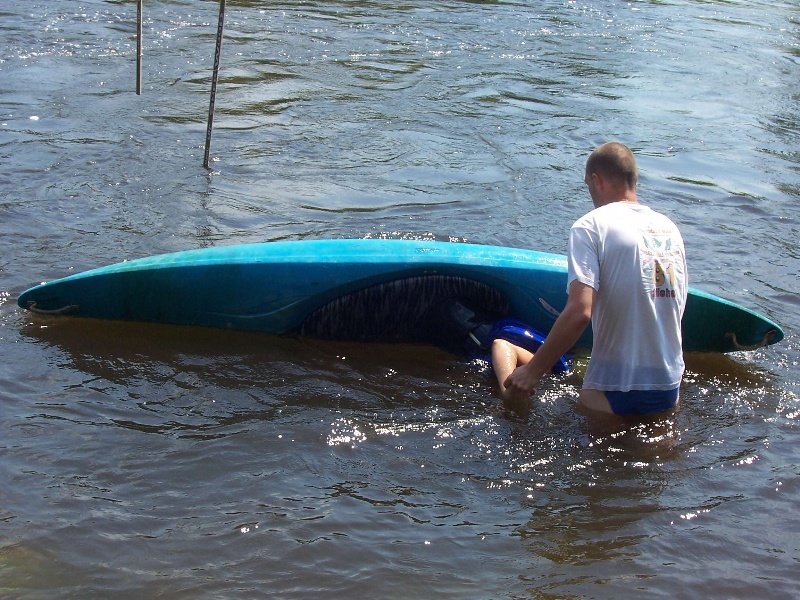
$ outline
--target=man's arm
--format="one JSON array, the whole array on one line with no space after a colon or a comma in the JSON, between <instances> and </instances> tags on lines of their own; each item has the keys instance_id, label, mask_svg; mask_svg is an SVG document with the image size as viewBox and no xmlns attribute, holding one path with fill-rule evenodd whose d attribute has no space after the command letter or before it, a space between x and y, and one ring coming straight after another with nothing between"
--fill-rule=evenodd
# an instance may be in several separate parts
<instances>
[{"instance_id":1,"label":"man's arm","mask_svg":"<svg viewBox=\"0 0 800 600\"><path fill-rule=\"evenodd\" d=\"M596 291L590 286L575 280L570 283L567 303L545 340L528 363L515 369L505 381L506 393L513 398L527 398L534 394L541 379L552 367L559 358L573 347L590 322Z\"/></svg>"}]
</instances>

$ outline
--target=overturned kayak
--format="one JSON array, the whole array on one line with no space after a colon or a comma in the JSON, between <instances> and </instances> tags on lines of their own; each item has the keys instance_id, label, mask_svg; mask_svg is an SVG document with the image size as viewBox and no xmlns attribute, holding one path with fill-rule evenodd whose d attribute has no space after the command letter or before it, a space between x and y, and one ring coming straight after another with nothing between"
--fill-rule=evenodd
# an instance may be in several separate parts
<instances>
[{"instance_id":1,"label":"overturned kayak","mask_svg":"<svg viewBox=\"0 0 800 600\"><path fill-rule=\"evenodd\" d=\"M547 334L566 302L567 265L565 256L513 248L438 241L347 239L341 240L287 241L227 246L165 254L105 266L33 287L19 296L18 305L35 312L91 318L204 326L358 341L432 341L448 333L439 331L441 309L455 302L470 309L472 323L492 322L513 317L538 333ZM686 351L726 352L751 349L782 340L782 328L762 315L708 293L690 288L683 323L683 344ZM591 327L576 345L591 347Z\"/></svg>"}]
</instances>

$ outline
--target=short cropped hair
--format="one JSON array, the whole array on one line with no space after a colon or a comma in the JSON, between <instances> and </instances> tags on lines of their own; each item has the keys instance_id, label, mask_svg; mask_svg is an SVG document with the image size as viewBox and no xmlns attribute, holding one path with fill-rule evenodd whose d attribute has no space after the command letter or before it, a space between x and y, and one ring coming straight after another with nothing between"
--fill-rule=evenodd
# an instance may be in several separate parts
<instances>
[{"instance_id":1,"label":"short cropped hair","mask_svg":"<svg viewBox=\"0 0 800 600\"><path fill-rule=\"evenodd\" d=\"M638 181L638 170L635 158L631 150L623 144L616 142L610 142L600 146L592 152L587 160L586 167L587 174L596 173L610 180L623 184L629 189L635 189Z\"/></svg>"}]
</instances>

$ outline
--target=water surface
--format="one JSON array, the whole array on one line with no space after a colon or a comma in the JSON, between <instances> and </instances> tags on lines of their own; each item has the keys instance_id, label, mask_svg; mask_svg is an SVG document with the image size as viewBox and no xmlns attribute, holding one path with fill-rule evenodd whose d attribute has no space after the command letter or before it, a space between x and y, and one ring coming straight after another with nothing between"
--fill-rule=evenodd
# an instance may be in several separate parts
<instances>
[{"instance_id":1,"label":"water surface","mask_svg":"<svg viewBox=\"0 0 800 600\"><path fill-rule=\"evenodd\" d=\"M210 172L202 164L218 5L178 0L145 3L143 94L135 95L135 3L102 1L32 0L0 11L0 275L0 593L7 598L218 598L273 597L488 598L791 597L798 588L798 427L800 224L800 10L793 2L607 1L477 2L228 2ZM501 410L487 367L418 346L357 346L208 330L37 317L16 309L17 295L33 284L105 264L173 250L270 240L363 237L451 238L565 253L568 226L590 207L581 174L587 152L609 138L632 146L641 166L640 199L672 216L686 238L692 285L764 313L783 325L788 336L777 347L730 355L688 355L682 407L672 418L607 429L574 411L580 375L547 380L527 420Z\"/></svg>"}]
</instances>

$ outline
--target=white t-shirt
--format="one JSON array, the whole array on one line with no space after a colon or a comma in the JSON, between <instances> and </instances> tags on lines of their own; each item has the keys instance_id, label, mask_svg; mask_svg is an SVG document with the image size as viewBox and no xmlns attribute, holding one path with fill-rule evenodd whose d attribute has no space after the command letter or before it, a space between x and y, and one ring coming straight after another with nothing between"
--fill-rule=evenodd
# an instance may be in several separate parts
<instances>
[{"instance_id":1,"label":"white t-shirt","mask_svg":"<svg viewBox=\"0 0 800 600\"><path fill-rule=\"evenodd\" d=\"M679 387L684 369L681 336L681 319L684 311L688 289L687 270L683 240L676 226L669 218L642 205L623 202L615 202L593 210L574 223L570 231L568 265L568 285L575 279L597 290L592 316L593 346L583 385L589 389L626 391L635 390L665 390Z\"/></svg>"}]
</instances>

